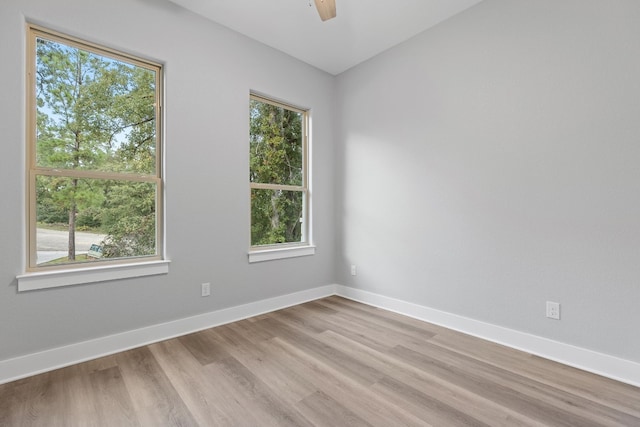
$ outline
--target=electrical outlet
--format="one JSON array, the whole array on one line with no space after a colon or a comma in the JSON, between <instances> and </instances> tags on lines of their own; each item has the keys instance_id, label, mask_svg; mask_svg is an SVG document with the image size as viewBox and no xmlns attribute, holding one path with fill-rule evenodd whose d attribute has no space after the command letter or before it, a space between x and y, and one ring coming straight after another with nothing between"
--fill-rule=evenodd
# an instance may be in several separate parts
<instances>
[{"instance_id":1,"label":"electrical outlet","mask_svg":"<svg viewBox=\"0 0 640 427\"><path fill-rule=\"evenodd\" d=\"M350 271L352 276L356 276L357 274L357 270L356 265L351 265Z\"/></svg>"},{"instance_id":2,"label":"electrical outlet","mask_svg":"<svg viewBox=\"0 0 640 427\"><path fill-rule=\"evenodd\" d=\"M546 317L551 319L560 320L560 304L556 302L547 301L546 304Z\"/></svg>"},{"instance_id":3,"label":"electrical outlet","mask_svg":"<svg viewBox=\"0 0 640 427\"><path fill-rule=\"evenodd\" d=\"M201 296L204 297L209 296L210 294L210 283L203 283L201 286Z\"/></svg>"}]
</instances>

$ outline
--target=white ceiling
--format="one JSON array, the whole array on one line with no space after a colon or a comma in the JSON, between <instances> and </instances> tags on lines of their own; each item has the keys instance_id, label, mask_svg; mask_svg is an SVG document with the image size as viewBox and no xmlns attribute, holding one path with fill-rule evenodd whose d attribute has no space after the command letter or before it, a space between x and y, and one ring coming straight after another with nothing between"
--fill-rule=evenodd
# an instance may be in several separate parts
<instances>
[{"instance_id":1,"label":"white ceiling","mask_svg":"<svg viewBox=\"0 0 640 427\"><path fill-rule=\"evenodd\" d=\"M337 0L337 18L321 22L312 0L171 0L172 2L312 65L335 75L344 71L482 1L478 0Z\"/></svg>"}]
</instances>

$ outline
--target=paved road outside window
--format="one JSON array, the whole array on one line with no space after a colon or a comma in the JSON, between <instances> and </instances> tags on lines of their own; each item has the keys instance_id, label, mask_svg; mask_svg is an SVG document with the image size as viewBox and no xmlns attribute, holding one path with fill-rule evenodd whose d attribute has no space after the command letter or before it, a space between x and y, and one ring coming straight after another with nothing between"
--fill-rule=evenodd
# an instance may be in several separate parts
<instances>
[{"instance_id":1,"label":"paved road outside window","mask_svg":"<svg viewBox=\"0 0 640 427\"><path fill-rule=\"evenodd\" d=\"M37 230L37 262L40 264L48 261L66 256L68 249L68 232L64 231L39 228ZM76 232L76 254L86 253L92 244L100 244L106 235L84 232Z\"/></svg>"}]
</instances>

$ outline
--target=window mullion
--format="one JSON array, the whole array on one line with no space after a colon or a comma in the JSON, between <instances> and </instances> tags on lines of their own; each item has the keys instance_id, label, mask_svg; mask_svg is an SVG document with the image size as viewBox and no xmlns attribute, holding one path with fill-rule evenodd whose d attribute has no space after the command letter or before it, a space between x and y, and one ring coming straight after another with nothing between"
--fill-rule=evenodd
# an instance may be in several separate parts
<instances>
[{"instance_id":1,"label":"window mullion","mask_svg":"<svg viewBox=\"0 0 640 427\"><path fill-rule=\"evenodd\" d=\"M303 186L285 185L279 184L273 184L259 183L251 182L249 186L253 189L275 190L292 191L306 191L306 188Z\"/></svg>"},{"instance_id":2,"label":"window mullion","mask_svg":"<svg viewBox=\"0 0 640 427\"><path fill-rule=\"evenodd\" d=\"M98 179L111 180L119 180L143 182L156 182L159 178L155 175L144 175L128 173L119 173L85 170L71 169L49 168L38 167L33 170L37 175L66 177L73 178Z\"/></svg>"}]
</instances>

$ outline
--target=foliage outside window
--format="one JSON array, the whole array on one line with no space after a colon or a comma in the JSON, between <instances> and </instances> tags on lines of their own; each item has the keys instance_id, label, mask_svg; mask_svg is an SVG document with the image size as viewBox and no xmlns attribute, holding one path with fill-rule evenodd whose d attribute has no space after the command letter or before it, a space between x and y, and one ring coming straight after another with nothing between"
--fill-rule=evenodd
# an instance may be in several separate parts
<instances>
[{"instance_id":1,"label":"foliage outside window","mask_svg":"<svg viewBox=\"0 0 640 427\"><path fill-rule=\"evenodd\" d=\"M29 269L102 263L130 261L137 259L159 259L160 249L161 178L160 135L161 66L58 34L35 26L29 26L28 115L28 149Z\"/></svg>"},{"instance_id":2,"label":"foliage outside window","mask_svg":"<svg viewBox=\"0 0 640 427\"><path fill-rule=\"evenodd\" d=\"M308 211L309 201L307 156L308 142L308 115L306 111L254 95L250 99L250 177L251 199L251 245L253 249L267 248L271 246L294 246L308 243Z\"/></svg>"}]
</instances>

